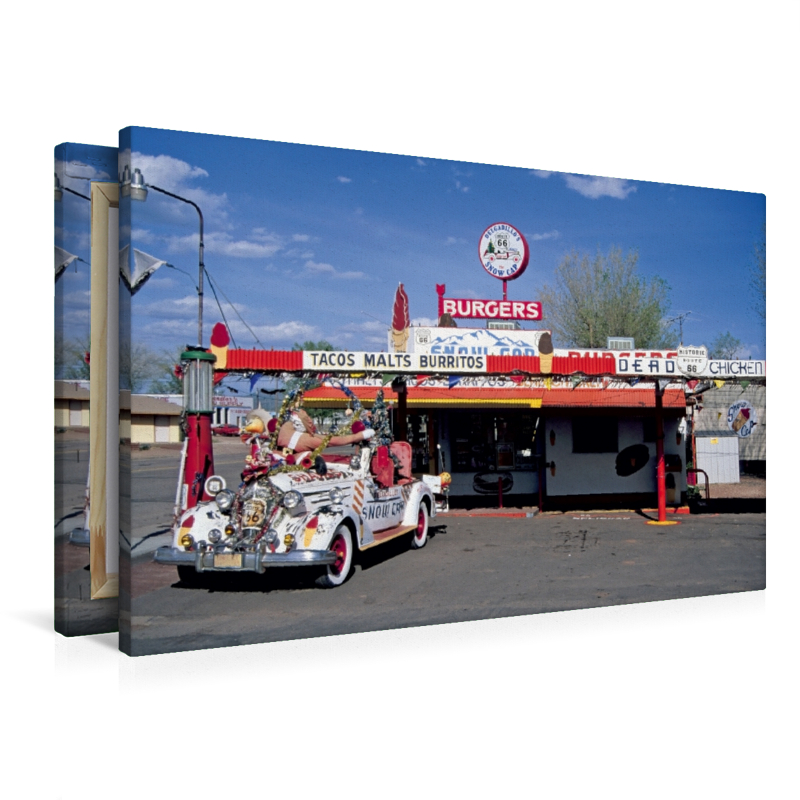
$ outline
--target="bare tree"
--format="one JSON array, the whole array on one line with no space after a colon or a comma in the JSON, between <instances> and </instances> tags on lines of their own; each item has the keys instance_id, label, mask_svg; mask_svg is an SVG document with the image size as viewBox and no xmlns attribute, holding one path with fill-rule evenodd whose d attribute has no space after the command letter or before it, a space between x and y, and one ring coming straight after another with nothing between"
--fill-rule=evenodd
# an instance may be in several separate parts
<instances>
[{"instance_id":1,"label":"bare tree","mask_svg":"<svg viewBox=\"0 0 800 800\"><path fill-rule=\"evenodd\" d=\"M742 341L735 337L729 331L725 333L718 335L709 347L709 357L716 360L735 360L739 358L739 353L743 345Z\"/></svg>"},{"instance_id":2,"label":"bare tree","mask_svg":"<svg viewBox=\"0 0 800 800\"><path fill-rule=\"evenodd\" d=\"M664 320L668 309L670 288L661 277L653 277L649 281L637 275L638 252L631 251L625 256L620 247L612 247L606 256L599 252L592 258L587 254L574 251L566 255L556 269L554 285L546 285L541 292L545 324L552 329L557 343L561 345L592 348L605 347L609 336L633 337L637 347L673 347L677 339Z\"/></svg>"}]
</instances>

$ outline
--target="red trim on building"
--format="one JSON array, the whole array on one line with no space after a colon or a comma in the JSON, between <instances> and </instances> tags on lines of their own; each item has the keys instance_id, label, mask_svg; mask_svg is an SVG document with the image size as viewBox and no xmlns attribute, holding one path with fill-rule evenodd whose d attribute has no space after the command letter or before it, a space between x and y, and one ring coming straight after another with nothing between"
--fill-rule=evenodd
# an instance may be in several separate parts
<instances>
[{"instance_id":1,"label":"red trim on building","mask_svg":"<svg viewBox=\"0 0 800 800\"><path fill-rule=\"evenodd\" d=\"M644 389L603 389L587 388L583 389L579 387L573 390L567 389L556 389L542 392L542 408L577 407L590 407L649 408L655 408L655 388ZM680 389L665 390L662 407L666 408L685 409L684 392Z\"/></svg>"},{"instance_id":2,"label":"red trim on building","mask_svg":"<svg viewBox=\"0 0 800 800\"><path fill-rule=\"evenodd\" d=\"M595 357L563 356L553 356L551 374L558 375L567 375L577 373L582 373L588 375L616 375L616 360L614 355L610 353ZM517 371L536 375L540 374L540 358L536 356L497 356L487 355L487 372L492 373L508 374Z\"/></svg>"},{"instance_id":3,"label":"red trim on building","mask_svg":"<svg viewBox=\"0 0 800 800\"><path fill-rule=\"evenodd\" d=\"M303 371L303 351L277 351L228 349L226 370L281 371Z\"/></svg>"},{"instance_id":4,"label":"red trim on building","mask_svg":"<svg viewBox=\"0 0 800 800\"><path fill-rule=\"evenodd\" d=\"M542 408L594 407L613 408L655 408L655 388L607 389L586 388L564 389L524 388L487 389L452 387L452 389L408 386L407 399L422 407L427 399L434 402L445 400L453 402L483 400L490 406L493 401L516 400L541 400ZM323 386L304 393L306 400L337 400L346 401L345 395L337 389ZM663 408L682 409L686 407L682 389L665 390ZM350 387L360 401L371 403L377 395L378 387ZM383 388L385 401L396 401L398 395L387 386Z\"/></svg>"}]
</instances>

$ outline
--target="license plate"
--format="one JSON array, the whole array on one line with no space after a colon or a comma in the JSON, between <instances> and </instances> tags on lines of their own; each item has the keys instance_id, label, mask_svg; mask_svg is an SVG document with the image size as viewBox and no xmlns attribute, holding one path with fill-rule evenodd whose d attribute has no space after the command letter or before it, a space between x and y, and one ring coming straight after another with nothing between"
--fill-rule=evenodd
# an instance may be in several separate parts
<instances>
[{"instance_id":1,"label":"license plate","mask_svg":"<svg viewBox=\"0 0 800 800\"><path fill-rule=\"evenodd\" d=\"M231 554L216 554L214 557L214 568L241 568L242 564L242 554L233 553Z\"/></svg>"}]
</instances>

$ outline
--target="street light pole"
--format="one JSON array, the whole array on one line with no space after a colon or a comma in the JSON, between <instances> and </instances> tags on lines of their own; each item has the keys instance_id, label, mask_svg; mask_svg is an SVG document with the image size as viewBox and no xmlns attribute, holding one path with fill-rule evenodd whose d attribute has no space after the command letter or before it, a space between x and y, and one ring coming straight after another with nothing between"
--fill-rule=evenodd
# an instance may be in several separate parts
<instances>
[{"instance_id":1,"label":"street light pole","mask_svg":"<svg viewBox=\"0 0 800 800\"><path fill-rule=\"evenodd\" d=\"M148 185L149 188L171 197L182 201L194 207L198 214L199 218L199 263L198 286L198 345L202 347L203 339L203 307L204 285L204 220L202 212L198 205L190 200L153 185Z\"/></svg>"},{"instance_id":2,"label":"street light pole","mask_svg":"<svg viewBox=\"0 0 800 800\"><path fill-rule=\"evenodd\" d=\"M198 347L187 347L182 354L186 438L179 481L178 510L182 511L204 500L213 499L205 490L206 480L214 471L211 419L214 410L213 401L213 366L216 360L214 354L203 351L204 227L204 219L201 209L193 201L156 186L147 184L140 170L135 168L132 175L127 164L120 178L120 195L144 202L150 189L191 205L199 215L199 277L197 290L198 294Z\"/></svg>"},{"instance_id":3,"label":"street light pole","mask_svg":"<svg viewBox=\"0 0 800 800\"><path fill-rule=\"evenodd\" d=\"M144 201L147 195L147 190L151 189L190 205L197 211L199 218L199 255L198 296L198 346L202 348L203 340L203 307L204 285L204 220L202 212L198 205L192 201L159 187L145 183L144 177L137 167L131 176L129 166L125 165L121 179L122 195L128 195L133 199Z\"/></svg>"},{"instance_id":4,"label":"street light pole","mask_svg":"<svg viewBox=\"0 0 800 800\"><path fill-rule=\"evenodd\" d=\"M80 193L67 187L62 185L59 180L57 174L54 173L54 200L61 203L63 190L91 202L91 198L88 196Z\"/></svg>"}]
</instances>

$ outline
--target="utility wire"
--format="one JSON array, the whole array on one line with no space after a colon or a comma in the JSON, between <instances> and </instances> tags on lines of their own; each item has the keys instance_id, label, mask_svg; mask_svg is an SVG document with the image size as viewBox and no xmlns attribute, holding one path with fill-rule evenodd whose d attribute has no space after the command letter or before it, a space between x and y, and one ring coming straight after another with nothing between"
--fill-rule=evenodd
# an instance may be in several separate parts
<instances>
[{"instance_id":1,"label":"utility wire","mask_svg":"<svg viewBox=\"0 0 800 800\"><path fill-rule=\"evenodd\" d=\"M218 286L220 292L234 311L244 325L254 338L257 343L264 349L266 350L265 346L258 338L252 329L243 318L234 305L229 299L220 286ZM207 269L205 269L206 274L209 278L209 282L214 283Z\"/></svg>"},{"instance_id":2,"label":"utility wire","mask_svg":"<svg viewBox=\"0 0 800 800\"><path fill-rule=\"evenodd\" d=\"M235 348L238 349L229 324L228 323L221 305L218 298L214 284L211 279L211 277L204 265L203 269L209 280L209 285L210 285L222 317L228 331L229 332Z\"/></svg>"}]
</instances>

